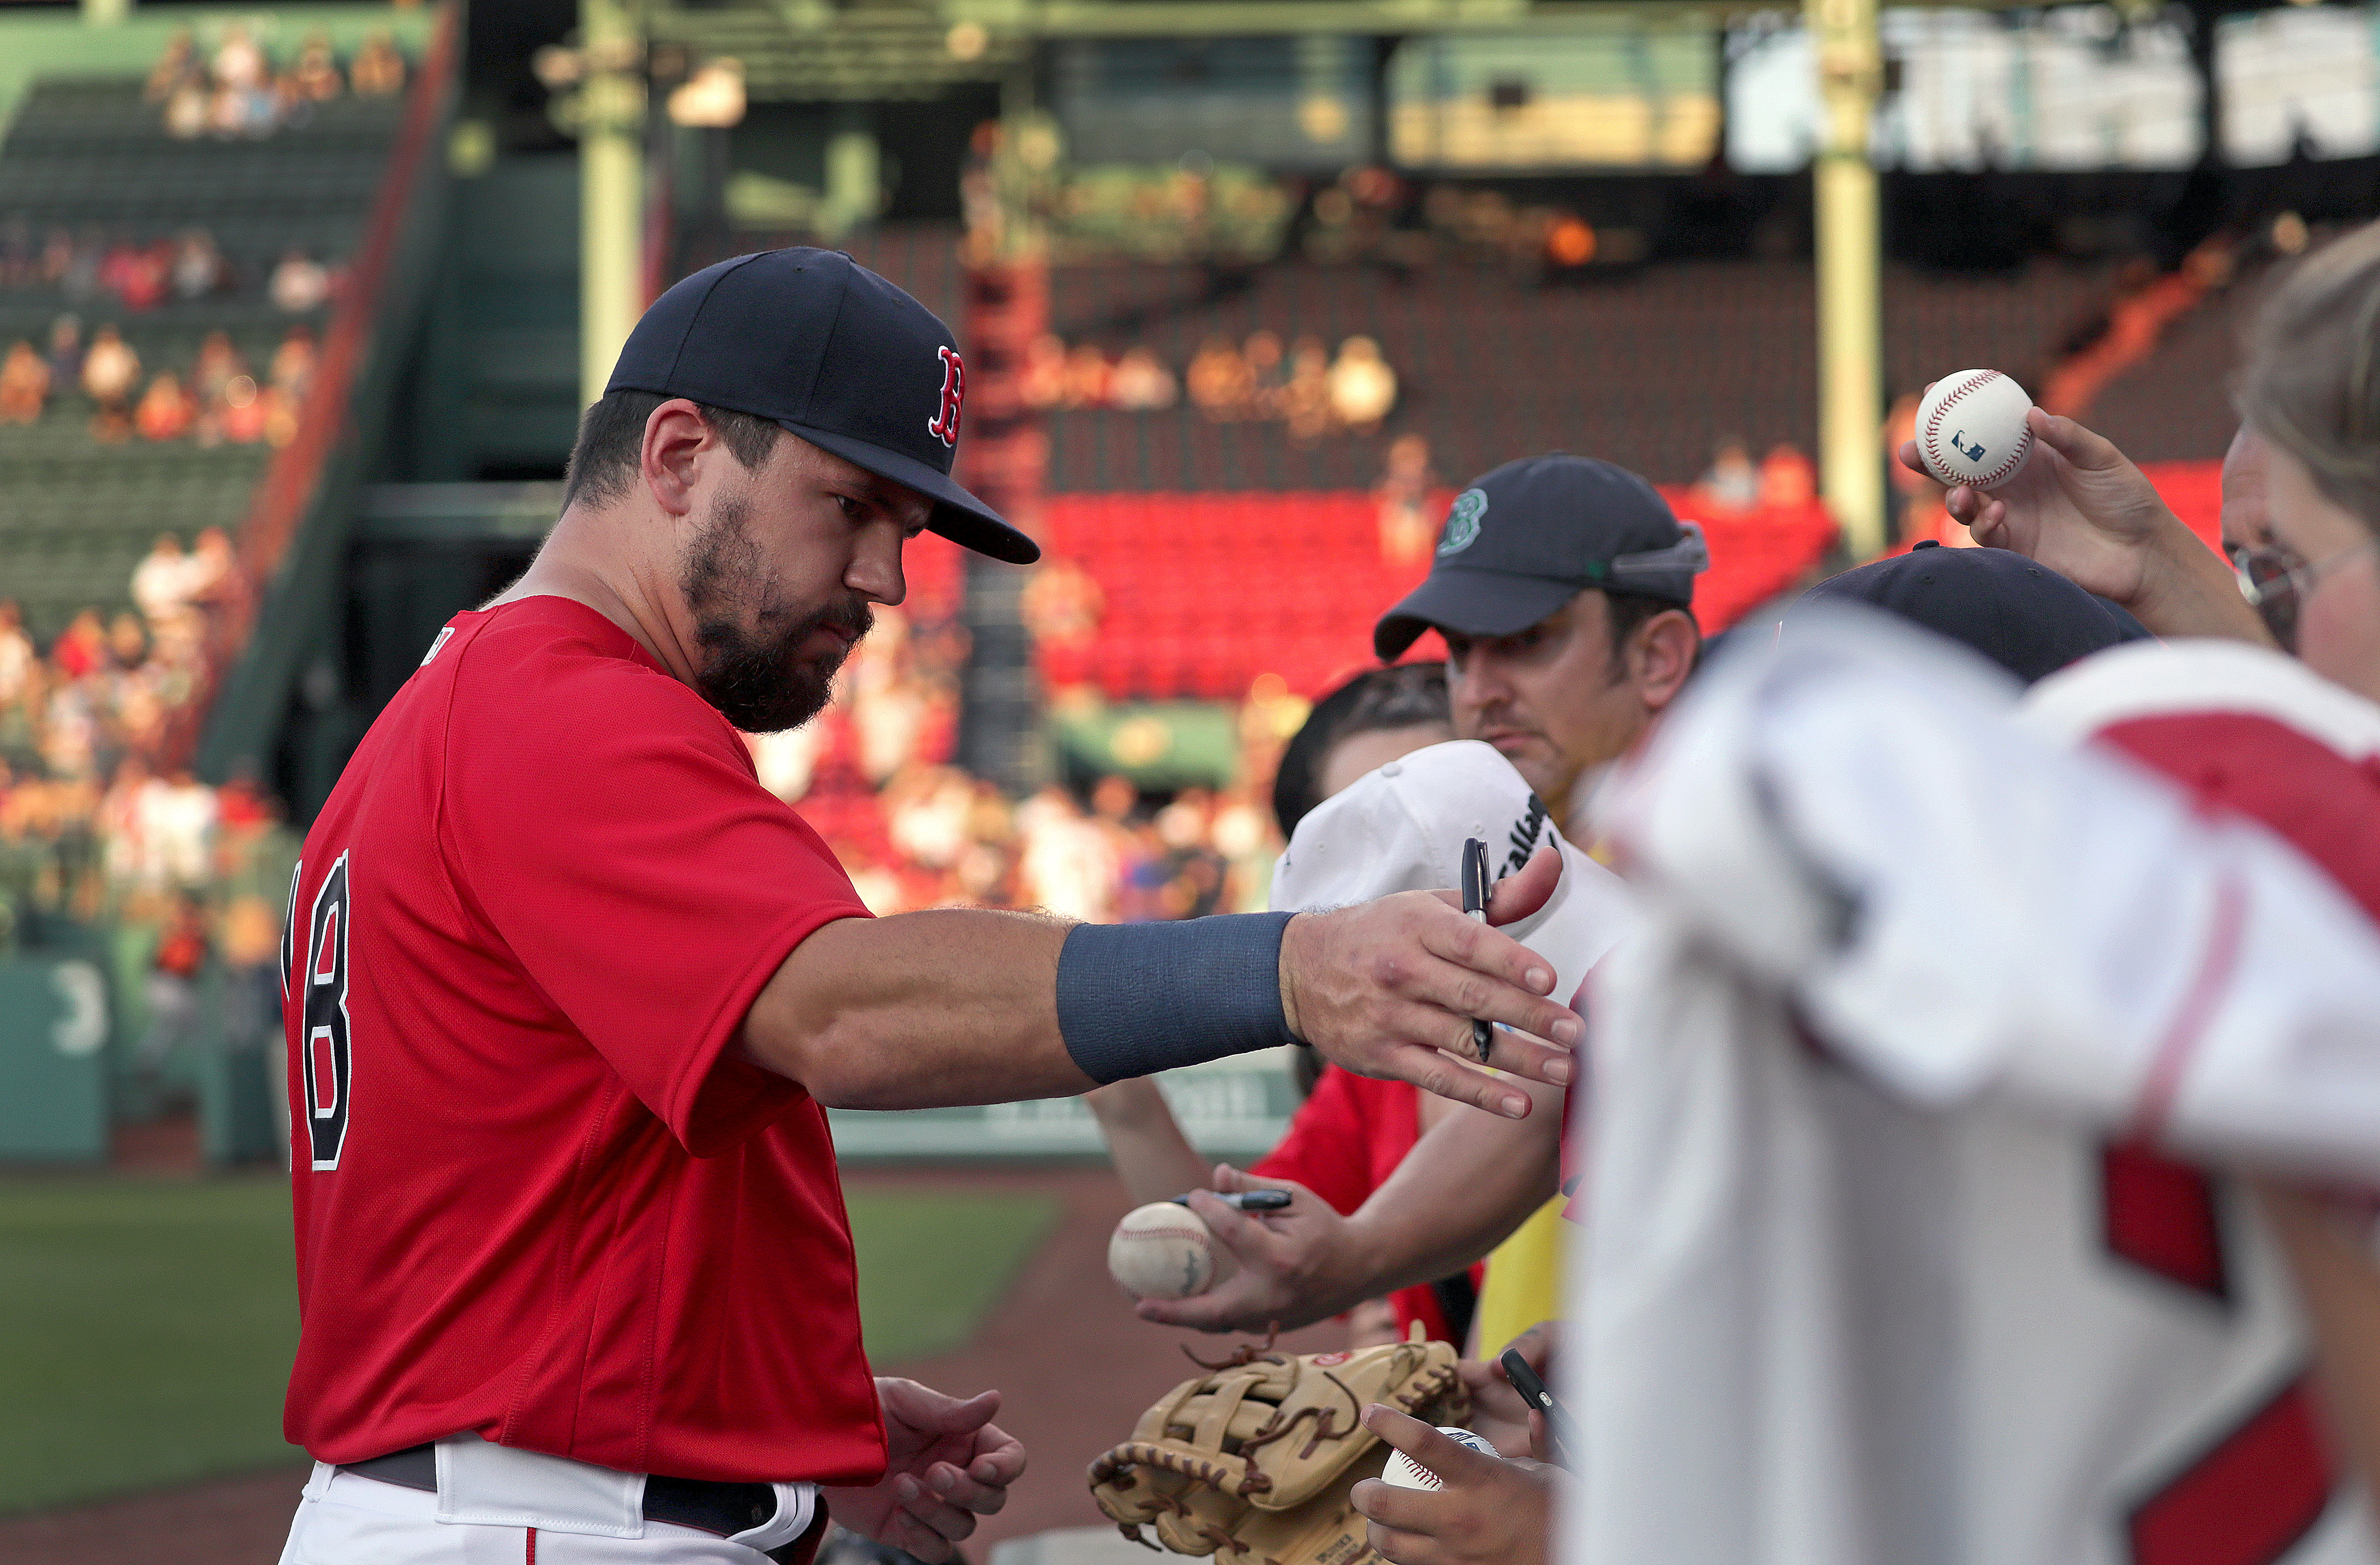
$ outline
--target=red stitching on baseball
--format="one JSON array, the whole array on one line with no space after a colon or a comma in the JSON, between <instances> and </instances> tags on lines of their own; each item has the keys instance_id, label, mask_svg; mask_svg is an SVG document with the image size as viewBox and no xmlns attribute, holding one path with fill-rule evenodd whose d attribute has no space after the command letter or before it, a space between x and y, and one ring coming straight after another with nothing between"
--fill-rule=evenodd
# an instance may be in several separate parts
<instances>
[{"instance_id":1,"label":"red stitching on baseball","mask_svg":"<svg viewBox=\"0 0 2380 1565\"><path fill-rule=\"evenodd\" d=\"M1956 402L1997 378L1998 372L1980 371L1952 388L1935 408L1924 433L1926 452L1937 462L1942 460L1937 442L1939 425L1944 416ZM1957 479L1958 483L1972 488L1985 489L2011 475L2030 448L2029 429L2027 438L2019 441L2011 456L1998 468L1980 477Z\"/></svg>"}]
</instances>

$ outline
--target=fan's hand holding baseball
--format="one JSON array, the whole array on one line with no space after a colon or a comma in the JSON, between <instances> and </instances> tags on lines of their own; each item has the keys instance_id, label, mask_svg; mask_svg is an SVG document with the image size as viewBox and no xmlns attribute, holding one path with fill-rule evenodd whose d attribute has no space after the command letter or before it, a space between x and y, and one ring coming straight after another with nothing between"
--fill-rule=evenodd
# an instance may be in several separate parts
<instances>
[{"instance_id":1,"label":"fan's hand holding baseball","mask_svg":"<svg viewBox=\"0 0 2380 1565\"><path fill-rule=\"evenodd\" d=\"M823 1488L834 1518L844 1525L929 1562L953 1559L956 1542L972 1534L978 1516L995 1514L1004 1506L1008 1489L1026 1470L1026 1453L1021 1443L990 1422L1000 1407L1000 1392L988 1390L964 1401L902 1377L880 1377L876 1380L889 1442L885 1477L872 1486Z\"/></svg>"},{"instance_id":2,"label":"fan's hand holding baseball","mask_svg":"<svg viewBox=\"0 0 2380 1565\"><path fill-rule=\"evenodd\" d=\"M1486 1438L1505 1457L1549 1460L1553 1454L1545 1441L1544 1414L1536 1410L1511 1384L1500 1361L1503 1351L1519 1351L1524 1361L1543 1377L1548 1377L1561 1327L1559 1321L1543 1321L1482 1359L1462 1361L1455 1366L1471 1395L1472 1410L1467 1427Z\"/></svg>"},{"instance_id":3,"label":"fan's hand holding baseball","mask_svg":"<svg viewBox=\"0 0 2380 1565\"><path fill-rule=\"evenodd\" d=\"M1467 1449L1424 1423L1378 1404L1364 1410L1365 1426L1441 1481L1435 1490L1393 1486L1377 1479L1356 1484L1351 1498L1355 1510L1367 1519L1370 1547L1396 1565L1541 1565L1551 1558L1553 1505L1561 1470L1538 1461L1506 1460Z\"/></svg>"},{"instance_id":4,"label":"fan's hand holding baseball","mask_svg":"<svg viewBox=\"0 0 2380 1565\"><path fill-rule=\"evenodd\" d=\"M1949 489L1944 505L1981 544L2022 554L2098 594L2125 606L2159 635L2218 635L2262 642L2268 640L2255 613L2241 598L2227 563L2204 546L2173 513L2140 469L2107 439L2072 420L2033 408L2025 416L2034 440L2031 459L2009 480L1988 492L1962 485ZM1904 467L1928 471L1913 441L1903 443L1898 454Z\"/></svg>"},{"instance_id":5,"label":"fan's hand holding baseball","mask_svg":"<svg viewBox=\"0 0 2380 1565\"><path fill-rule=\"evenodd\" d=\"M1530 1036L1498 1029L1488 1064L1534 1081L1566 1085L1583 1023L1563 1003L1546 997L1555 984L1549 962L1488 925L1517 922L1540 909L1560 884L1561 857L1548 848L1492 888L1486 925L1463 915L1455 892L1406 892L1336 911L1299 914L1284 931L1281 960L1282 1005L1291 1031L1335 1063L1366 1076L1408 1081L1427 1091L1515 1119L1527 1115L1530 1099L1472 1063L1472 1021L1500 1022Z\"/></svg>"},{"instance_id":6,"label":"fan's hand holding baseball","mask_svg":"<svg viewBox=\"0 0 2380 1565\"><path fill-rule=\"evenodd\" d=\"M1225 1164L1213 1169L1211 1190L1225 1192L1260 1188L1287 1189L1293 1194L1290 1206L1277 1211L1240 1212L1205 1190L1189 1192L1190 1206L1205 1220L1217 1244L1229 1253L1232 1273L1201 1294L1175 1300L1144 1299L1135 1307L1141 1318L1156 1323L1212 1332L1267 1330L1274 1322L1290 1330L1335 1314L1366 1297L1368 1274L1350 1223L1318 1194L1291 1180L1257 1179Z\"/></svg>"}]
</instances>

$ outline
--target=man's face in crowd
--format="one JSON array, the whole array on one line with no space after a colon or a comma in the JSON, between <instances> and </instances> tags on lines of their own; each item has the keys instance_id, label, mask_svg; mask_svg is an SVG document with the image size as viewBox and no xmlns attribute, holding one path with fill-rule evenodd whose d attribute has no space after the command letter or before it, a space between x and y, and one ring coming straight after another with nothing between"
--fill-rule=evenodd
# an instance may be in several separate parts
<instances>
[{"instance_id":1,"label":"man's face in crowd","mask_svg":"<svg viewBox=\"0 0 2380 1565\"><path fill-rule=\"evenodd\" d=\"M1505 756L1560 817L1581 774L1622 754L1683 679L1684 667L1643 669L1634 655L1658 620L1638 628L1622 656L1612 655L1608 601L1600 591L1582 591L1551 616L1524 630L1506 636L1477 638L1440 630L1448 645L1451 712L1457 738L1487 741Z\"/></svg>"},{"instance_id":2,"label":"man's face in crowd","mask_svg":"<svg viewBox=\"0 0 2380 1565\"><path fill-rule=\"evenodd\" d=\"M696 688L733 725L747 732L771 732L799 726L825 706L836 670L872 626L872 604L898 605L906 594L900 549L929 520L931 502L788 433L781 434L762 464L749 471L716 441L703 450L696 522L679 562L677 582L701 653Z\"/></svg>"}]
</instances>

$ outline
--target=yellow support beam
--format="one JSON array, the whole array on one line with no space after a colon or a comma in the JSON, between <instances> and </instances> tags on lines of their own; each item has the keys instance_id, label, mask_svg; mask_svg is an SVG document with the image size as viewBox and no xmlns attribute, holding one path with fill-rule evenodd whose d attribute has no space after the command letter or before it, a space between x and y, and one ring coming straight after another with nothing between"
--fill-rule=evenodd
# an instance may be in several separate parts
<instances>
[{"instance_id":1,"label":"yellow support beam","mask_svg":"<svg viewBox=\"0 0 2380 1565\"><path fill-rule=\"evenodd\" d=\"M617 356L645 305L642 268L644 86L641 72L642 43L636 16L621 0L580 0L581 48L586 64L580 131L581 220L581 406L599 400Z\"/></svg>"},{"instance_id":2,"label":"yellow support beam","mask_svg":"<svg viewBox=\"0 0 2380 1565\"><path fill-rule=\"evenodd\" d=\"M1821 490L1855 559L1872 556L1886 544L1886 489L1883 444L1880 229L1877 177L1868 156L1872 119L1883 76L1876 0L1805 0L1805 20L1817 49L1824 123L1815 175Z\"/></svg>"}]
</instances>

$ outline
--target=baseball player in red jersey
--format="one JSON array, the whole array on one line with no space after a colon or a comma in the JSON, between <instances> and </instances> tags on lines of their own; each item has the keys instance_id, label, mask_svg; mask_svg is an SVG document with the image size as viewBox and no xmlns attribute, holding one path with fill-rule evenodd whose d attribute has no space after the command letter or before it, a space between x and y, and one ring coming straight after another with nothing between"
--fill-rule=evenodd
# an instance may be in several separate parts
<instances>
[{"instance_id":1,"label":"baseball player in red jersey","mask_svg":"<svg viewBox=\"0 0 2380 1565\"><path fill-rule=\"evenodd\" d=\"M563 514L529 572L491 605L455 617L366 738L310 833L294 882L285 959L301 1332L285 1426L316 1458L284 1563L806 1559L828 1517L929 1559L945 1559L1024 1468L1023 1449L992 1424L996 1392L965 1401L870 1373L862 1351L850 1242L823 1107L899 1107L1071 1094L1103 1082L1301 1038L1338 1063L1517 1116L1528 1104L1508 1081L1464 1062L1474 1015L1499 1021L1493 1066L1560 1084L1578 1030L1544 960L1429 892L1332 911L1098 928L1028 914L942 911L871 920L820 838L759 785L738 730L781 729L813 716L875 604L902 601L901 544L929 527L993 557L1029 563L1038 550L949 478L964 407L965 366L941 322L845 256L794 249L720 263L672 287L638 325L574 452ZM1498 886L1495 922L1527 916L1553 891L1560 862L1548 855Z\"/></svg>"}]
</instances>

